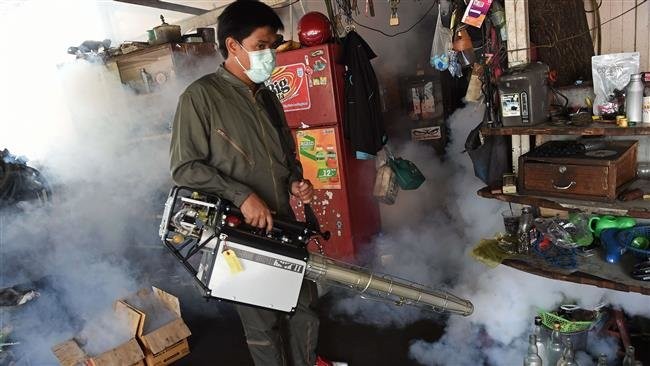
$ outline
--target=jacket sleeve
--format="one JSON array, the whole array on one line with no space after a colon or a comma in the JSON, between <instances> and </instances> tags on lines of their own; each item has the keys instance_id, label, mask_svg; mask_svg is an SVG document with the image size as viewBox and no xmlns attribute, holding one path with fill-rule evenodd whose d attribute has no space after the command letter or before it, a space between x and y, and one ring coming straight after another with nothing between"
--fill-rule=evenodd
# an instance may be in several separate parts
<instances>
[{"instance_id":1,"label":"jacket sleeve","mask_svg":"<svg viewBox=\"0 0 650 366\"><path fill-rule=\"evenodd\" d=\"M280 130L283 135L281 138L282 143L287 144L285 149L287 156L287 163L291 173L289 179L289 190L291 190L291 184L296 181L299 181L303 179L303 171L301 163L297 154L295 140L287 123L285 115L281 103L275 98L275 106L279 111L281 118L281 126Z\"/></svg>"},{"instance_id":2,"label":"jacket sleeve","mask_svg":"<svg viewBox=\"0 0 650 366\"><path fill-rule=\"evenodd\" d=\"M217 169L207 164L211 152L209 142L210 124L202 104L200 97L189 92L185 92L179 99L179 101L173 123L170 151L170 168L172 178L175 184L217 195L232 202L239 207L252 192L248 186L223 174Z\"/></svg>"}]
</instances>

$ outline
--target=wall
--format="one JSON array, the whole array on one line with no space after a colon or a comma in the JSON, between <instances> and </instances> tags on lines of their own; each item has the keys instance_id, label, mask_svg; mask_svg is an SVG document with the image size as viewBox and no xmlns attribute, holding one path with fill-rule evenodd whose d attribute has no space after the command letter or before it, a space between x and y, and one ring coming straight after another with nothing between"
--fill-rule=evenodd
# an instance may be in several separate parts
<instances>
[{"instance_id":1,"label":"wall","mask_svg":"<svg viewBox=\"0 0 650 366\"><path fill-rule=\"evenodd\" d=\"M650 39L648 29L650 25L650 2L645 2L637 8L636 15L636 49L635 46L635 11L632 11L602 26L601 31L602 33L601 54L638 51L640 52L641 60L640 71L650 71ZM600 14L601 24L606 22L616 16L634 7L635 3L642 3L644 0L603 0L600 9ZM595 14L591 13L586 15L589 23L590 29L595 26L593 15ZM585 9L592 10L591 0L585 0Z\"/></svg>"}]
</instances>

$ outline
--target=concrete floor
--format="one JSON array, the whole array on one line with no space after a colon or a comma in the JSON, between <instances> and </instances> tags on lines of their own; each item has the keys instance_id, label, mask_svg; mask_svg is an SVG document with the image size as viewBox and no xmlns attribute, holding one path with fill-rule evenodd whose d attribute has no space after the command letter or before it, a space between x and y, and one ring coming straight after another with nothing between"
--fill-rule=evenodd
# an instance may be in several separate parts
<instances>
[{"instance_id":1,"label":"concrete floor","mask_svg":"<svg viewBox=\"0 0 650 366\"><path fill-rule=\"evenodd\" d=\"M330 360L347 362L351 365L393 366L398 365L419 365L407 357L410 340L421 339L432 341L440 337L443 327L431 321L419 321L405 328L390 328L380 329L365 325L356 324L351 321L332 320L326 315L331 299L323 297L319 306L321 323L319 335L318 354ZM232 305L215 302L204 302L196 303L196 298L194 303L186 301L182 302L184 319L194 334L190 339L191 354L180 361L176 365L196 366L201 365L234 365L248 366L253 364L245 344L244 335L237 315Z\"/></svg>"},{"instance_id":2,"label":"concrete floor","mask_svg":"<svg viewBox=\"0 0 650 366\"><path fill-rule=\"evenodd\" d=\"M171 256L163 256L163 262L148 263L153 266L151 271L145 271L151 277L141 279L146 283L150 283L178 296L180 301L182 314L192 333L189 340L191 353L175 364L181 366L210 366L215 365L238 366L252 366L253 363L246 346L243 331L237 313L231 304L212 300L208 301L203 299L199 291L193 284L191 277L185 272L169 277L169 268L176 268L181 265ZM436 340L442 335L444 324L437 323L433 320L422 320L403 328L381 328L355 323L353 319L331 319L328 315L328 311L332 306L333 299L328 294L320 299L318 309L321 323L317 353L330 360L346 362L351 366L398 366L421 365L407 358L410 341L419 339L431 342ZM637 357L646 365L650 365L650 339L642 339L637 337L632 340L637 350ZM650 335L650 329L629 329L632 334L642 332Z\"/></svg>"}]
</instances>

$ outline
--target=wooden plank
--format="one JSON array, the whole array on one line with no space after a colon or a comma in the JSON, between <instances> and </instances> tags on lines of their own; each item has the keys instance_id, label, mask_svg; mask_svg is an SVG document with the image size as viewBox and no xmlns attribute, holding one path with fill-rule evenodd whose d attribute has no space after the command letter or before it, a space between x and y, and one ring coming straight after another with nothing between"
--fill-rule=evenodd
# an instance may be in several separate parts
<instances>
[{"instance_id":1,"label":"wooden plank","mask_svg":"<svg viewBox=\"0 0 650 366\"><path fill-rule=\"evenodd\" d=\"M216 25L218 22L218 18L225 9L228 4L226 4L218 7L203 14L192 17L176 22L177 25L181 26L181 32L185 33L188 31L201 27L207 27Z\"/></svg>"},{"instance_id":2,"label":"wooden plank","mask_svg":"<svg viewBox=\"0 0 650 366\"><path fill-rule=\"evenodd\" d=\"M75 366L79 364L84 362L88 357L78 344L78 343L73 340L68 340L68 341L58 344L52 347L52 351L55 355L61 366Z\"/></svg>"},{"instance_id":3,"label":"wooden plank","mask_svg":"<svg viewBox=\"0 0 650 366\"><path fill-rule=\"evenodd\" d=\"M611 53L611 40L613 32L613 24L611 22L601 26L602 36L602 54ZM612 16L612 0L603 0L600 11L601 13L601 23L608 21Z\"/></svg>"},{"instance_id":4,"label":"wooden plank","mask_svg":"<svg viewBox=\"0 0 650 366\"><path fill-rule=\"evenodd\" d=\"M588 285L620 291L627 292L634 292L646 295L650 295L650 288L639 286L624 284L600 277L594 276L588 273L576 272L569 274L549 270L533 266L526 262L514 259L505 259L502 264L528 273L552 279Z\"/></svg>"},{"instance_id":5,"label":"wooden plank","mask_svg":"<svg viewBox=\"0 0 650 366\"><path fill-rule=\"evenodd\" d=\"M93 358L93 360L96 366L130 365L133 365L146 358L137 340L133 339L109 351L103 353Z\"/></svg>"},{"instance_id":6,"label":"wooden plank","mask_svg":"<svg viewBox=\"0 0 650 366\"><path fill-rule=\"evenodd\" d=\"M510 67L522 64L528 63L530 53L528 49L530 45L528 19L528 0L506 0L504 4L507 20L506 27L508 38L507 46L508 48L508 63Z\"/></svg>"},{"instance_id":7,"label":"wooden plank","mask_svg":"<svg viewBox=\"0 0 650 366\"><path fill-rule=\"evenodd\" d=\"M623 52L622 42L623 28L622 17L618 17L607 24L611 25L609 32L610 32L610 43L609 47L610 53L616 53ZM611 0L610 3L610 19L612 19L623 12L623 4L621 0Z\"/></svg>"},{"instance_id":8,"label":"wooden plank","mask_svg":"<svg viewBox=\"0 0 650 366\"><path fill-rule=\"evenodd\" d=\"M637 49L640 53L641 59L641 71L650 71L650 36L648 30L650 26L650 2L646 2L638 8L637 15Z\"/></svg>"},{"instance_id":9,"label":"wooden plank","mask_svg":"<svg viewBox=\"0 0 650 366\"><path fill-rule=\"evenodd\" d=\"M548 123L544 123L533 126L517 127L495 127L491 128L485 127L481 129L481 133L485 135L566 135L589 136L627 136L650 135L650 126L640 125L633 127L621 128L612 123L595 122L586 127L578 127L562 125L558 126Z\"/></svg>"},{"instance_id":10,"label":"wooden plank","mask_svg":"<svg viewBox=\"0 0 650 366\"><path fill-rule=\"evenodd\" d=\"M500 192L492 192L492 188L488 187L484 187L476 193L483 198L496 199L501 201L565 211L582 211L597 214L609 214L619 216L629 216L642 219L650 219L650 201L639 200L627 202L612 202L610 203L548 197L533 196L516 194L504 194Z\"/></svg>"},{"instance_id":11,"label":"wooden plank","mask_svg":"<svg viewBox=\"0 0 650 366\"><path fill-rule=\"evenodd\" d=\"M148 350L155 354L162 352L165 348L169 347L182 340L190 336L191 332L187 326L181 318L177 318L169 323L149 333L142 336L141 339Z\"/></svg>"},{"instance_id":12,"label":"wooden plank","mask_svg":"<svg viewBox=\"0 0 650 366\"><path fill-rule=\"evenodd\" d=\"M621 22L620 43L621 51L631 52L635 51L635 16L634 9L621 17ZM621 9L621 13L622 13L635 7L635 0L621 0L620 3ZM638 28L636 36L638 40L638 33L643 30L639 29Z\"/></svg>"},{"instance_id":13,"label":"wooden plank","mask_svg":"<svg viewBox=\"0 0 650 366\"><path fill-rule=\"evenodd\" d=\"M161 9L179 12L187 14L198 15L206 13L208 10L170 2L157 0L114 0L114 1L149 7L157 9Z\"/></svg>"}]
</instances>

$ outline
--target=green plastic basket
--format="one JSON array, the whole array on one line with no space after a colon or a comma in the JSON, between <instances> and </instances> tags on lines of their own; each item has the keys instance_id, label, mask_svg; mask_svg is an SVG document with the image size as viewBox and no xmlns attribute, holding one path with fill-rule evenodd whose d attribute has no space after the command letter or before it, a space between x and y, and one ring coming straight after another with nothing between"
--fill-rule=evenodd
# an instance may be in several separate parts
<instances>
[{"instance_id":1,"label":"green plastic basket","mask_svg":"<svg viewBox=\"0 0 650 366\"><path fill-rule=\"evenodd\" d=\"M598 320L597 318L591 321L571 321L564 318L556 314L557 313L540 310L537 312L542 319L542 323L548 328L552 330L555 322L560 323L560 333L572 333L584 331L589 330L592 325Z\"/></svg>"}]
</instances>

